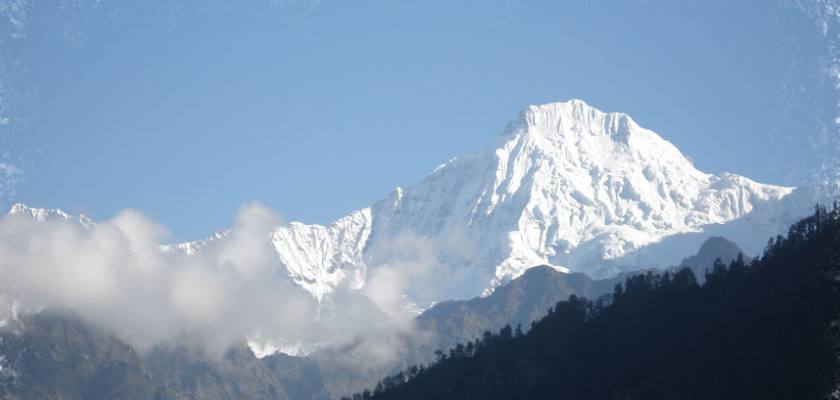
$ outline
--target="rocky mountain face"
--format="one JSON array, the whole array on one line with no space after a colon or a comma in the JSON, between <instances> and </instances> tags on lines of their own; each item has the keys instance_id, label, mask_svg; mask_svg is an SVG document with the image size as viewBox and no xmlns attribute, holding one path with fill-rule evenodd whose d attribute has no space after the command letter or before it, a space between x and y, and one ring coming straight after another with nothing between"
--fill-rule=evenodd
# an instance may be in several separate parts
<instances>
[{"instance_id":1,"label":"rocky mountain face","mask_svg":"<svg viewBox=\"0 0 840 400\"><path fill-rule=\"evenodd\" d=\"M506 325L520 326L526 332L532 323L545 316L546 310L573 295L590 299L596 299L613 292L616 285L621 284L631 275L647 273L653 270L643 270L626 272L610 278L594 280L584 273L566 273L549 266L538 266L528 269L519 277L496 289L491 295L464 301L445 301L437 304L416 318L417 323L421 330L433 332L437 339L434 344L438 349L448 349L459 343L464 343L479 338L486 331L496 332ZM738 244L721 237L711 237L702 244L696 254L685 258L674 270L690 268L698 280L702 281L706 271L712 268L717 259L727 265L743 253Z\"/></svg>"},{"instance_id":2,"label":"rocky mountain face","mask_svg":"<svg viewBox=\"0 0 840 400\"><path fill-rule=\"evenodd\" d=\"M278 374L264 362L254 356L244 343L231 349L224 355L211 355L198 348L180 346L172 348L160 347L147 354L139 354L128 344L71 313L46 310L20 319L18 328L2 330L0 339L0 399L204 399L289 399Z\"/></svg>"},{"instance_id":3,"label":"rocky mountain face","mask_svg":"<svg viewBox=\"0 0 840 400\"><path fill-rule=\"evenodd\" d=\"M538 266L527 270L524 274L494 291L491 295L464 301L447 301L439 303L416 318L419 327L424 330L432 331L438 339L435 343L437 349L446 350L457 344L480 338L485 331L495 332L509 324L514 327L520 325L526 331L531 323L543 317L549 308L573 295L594 299L611 292L616 284L621 282L620 278L593 280L583 273L564 273L548 266Z\"/></svg>"},{"instance_id":4,"label":"rocky mountain face","mask_svg":"<svg viewBox=\"0 0 840 400\"><path fill-rule=\"evenodd\" d=\"M5 399L111 399L120 398L141 399L153 392L154 388L149 371L131 347L113 336L74 317L48 311L22 318L14 327L6 327L0 334L0 374L2 381L0 396Z\"/></svg>"}]
</instances>

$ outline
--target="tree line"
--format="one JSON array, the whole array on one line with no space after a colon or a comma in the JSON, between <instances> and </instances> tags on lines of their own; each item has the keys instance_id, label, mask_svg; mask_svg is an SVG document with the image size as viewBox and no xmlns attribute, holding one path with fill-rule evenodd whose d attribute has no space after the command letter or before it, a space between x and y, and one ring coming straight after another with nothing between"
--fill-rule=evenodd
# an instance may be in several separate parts
<instances>
[{"instance_id":1,"label":"tree line","mask_svg":"<svg viewBox=\"0 0 840 400\"><path fill-rule=\"evenodd\" d=\"M787 235L771 239L762 255L748 262L742 256L727 265L717 261L707 270L702 287L691 270L634 275L615 288L612 294L593 300L573 296L547 310L547 315L524 333L521 327L506 326L497 333L485 332L482 338L437 353L435 363L411 367L381 381L374 390L356 394L346 399L613 399L820 399L838 396L840 341L840 207L836 204L830 209L818 206L813 214L792 225Z\"/></svg>"}]
</instances>

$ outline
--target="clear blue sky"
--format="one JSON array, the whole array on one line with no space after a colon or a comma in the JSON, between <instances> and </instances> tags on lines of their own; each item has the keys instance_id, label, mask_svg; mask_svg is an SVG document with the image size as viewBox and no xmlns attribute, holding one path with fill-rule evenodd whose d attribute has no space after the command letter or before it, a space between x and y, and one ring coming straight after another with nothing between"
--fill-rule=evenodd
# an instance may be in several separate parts
<instances>
[{"instance_id":1,"label":"clear blue sky","mask_svg":"<svg viewBox=\"0 0 840 400\"><path fill-rule=\"evenodd\" d=\"M443 160L487 146L523 106L579 98L607 111L624 111L677 145L706 172L733 171L764 182L797 184L818 165L836 136L837 94L829 69L835 64L830 46L836 33L832 20L821 26L817 2L786 0L647 1L419 1L350 0L296 1L44 1L0 0L0 14L6 11L0 77L8 79L5 112L14 118L0 127L5 160L21 167L22 181L4 202L22 201L34 206L57 207L103 219L126 207L138 208L170 227L176 240L199 238L228 225L238 205L256 199L276 209L287 219L323 224L421 179ZM2 8L15 2L21 9Z\"/></svg>"}]
</instances>

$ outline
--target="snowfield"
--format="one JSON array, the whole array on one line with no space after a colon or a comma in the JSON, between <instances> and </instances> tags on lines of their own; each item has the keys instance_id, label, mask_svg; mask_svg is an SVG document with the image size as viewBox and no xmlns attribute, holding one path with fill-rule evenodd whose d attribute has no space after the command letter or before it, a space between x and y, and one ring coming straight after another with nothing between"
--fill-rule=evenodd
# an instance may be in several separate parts
<instances>
[{"instance_id":1,"label":"snowfield","mask_svg":"<svg viewBox=\"0 0 840 400\"><path fill-rule=\"evenodd\" d=\"M395 189L388 197L324 226L294 222L274 228L270 239L285 274L322 302L341 285L356 289L364 288L372 271L383 266L422 265L434 274L446 275L433 280L434 290L408 290L408 308L445 299L464 299L484 294L522 274L527 268L546 263L562 270L584 272L598 279L629 270L676 265L684 255L693 253L708 236L724 235L752 254L760 252L769 237L781 233L792 221L810 211L818 196L815 191L763 184L729 173L714 175L700 171L673 145L648 129L642 128L626 114L603 112L578 100L529 107L508 125L496 142L478 153L452 159L434 169L430 176L410 187ZM31 208L18 204L9 212L30 215L36 219L59 218L77 220L85 226L93 223L84 216L74 217L61 211ZM163 246L164 250L193 254L227 236L225 230L210 238L194 242Z\"/></svg>"}]
</instances>

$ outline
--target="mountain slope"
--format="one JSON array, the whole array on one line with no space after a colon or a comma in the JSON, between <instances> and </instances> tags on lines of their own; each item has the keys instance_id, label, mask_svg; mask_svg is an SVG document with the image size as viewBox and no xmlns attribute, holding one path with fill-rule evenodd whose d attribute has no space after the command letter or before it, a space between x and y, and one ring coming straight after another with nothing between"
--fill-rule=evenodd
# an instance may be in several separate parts
<instances>
[{"instance_id":1,"label":"mountain slope","mask_svg":"<svg viewBox=\"0 0 840 400\"><path fill-rule=\"evenodd\" d=\"M712 270L714 264L718 259L723 264L728 265L737 259L740 254L747 261L751 261L748 256L743 255L743 252L737 244L722 237L715 236L706 240L695 255L683 259L679 266L681 268L690 268L700 284L704 282L706 273Z\"/></svg>"},{"instance_id":2,"label":"mountain slope","mask_svg":"<svg viewBox=\"0 0 840 400\"><path fill-rule=\"evenodd\" d=\"M449 349L457 344L480 338L485 331L497 331L507 324L513 326L522 325L523 329L527 329L531 323L543 317L548 309L558 302L568 299L572 295L594 299L611 292L620 279L593 280L583 273L564 273L547 266L540 266L529 269L522 275L495 290L491 295L464 301L444 301L427 310L416 319L418 326L421 330L435 332L435 348L431 351Z\"/></svg>"},{"instance_id":3,"label":"mountain slope","mask_svg":"<svg viewBox=\"0 0 840 400\"><path fill-rule=\"evenodd\" d=\"M243 345L234 346L223 356L213 356L195 345L160 346L144 354L139 354L127 344L76 316L47 310L33 315L19 314L0 334L0 398L158 398L289 398L295 400L325 400L371 387L382 377L408 365L432 362L435 350L445 350L482 337L485 331L497 331L504 326L521 324L526 331L532 322L544 317L549 308L573 295L594 299L613 291L614 287L633 273L604 280L593 280L583 273L563 273L547 265L527 269L523 275L500 287L488 296L462 301L445 301L434 306L415 319L415 333L389 345L405 347L401 358L389 363L364 363L353 349L354 344L323 349L304 357L294 357L279 353L258 359ZM721 238L713 238L704 243L696 255L687 258L694 267L706 269L718 258L728 258L737 247Z\"/></svg>"},{"instance_id":4,"label":"mountain slope","mask_svg":"<svg viewBox=\"0 0 840 400\"><path fill-rule=\"evenodd\" d=\"M24 315L20 328L13 331L6 329L0 332L0 398L7 399L224 399L288 399L277 367L256 358L244 344L234 347L222 356L209 355L200 349L184 347L159 347L147 354L139 354L133 348L112 335L72 314L47 310L33 315Z\"/></svg>"},{"instance_id":5,"label":"mountain slope","mask_svg":"<svg viewBox=\"0 0 840 400\"><path fill-rule=\"evenodd\" d=\"M778 233L803 211L779 204L794 189L760 184L733 174L710 175L700 171L670 143L638 125L626 114L602 112L578 100L530 107L510 124L494 146L475 154L450 160L421 182L406 189L399 188L388 197L326 227L298 224L278 227L273 240L279 255L297 281L321 297L347 276L360 286L369 269L387 261L376 256L400 237L408 235L438 239L437 258L452 270L436 299L466 298L485 293L517 276L530 266L550 263L600 278L642 267L664 267L678 264L682 255L694 249L705 240L704 229L747 217L752 221L749 228L726 235L735 241L752 244L745 251L753 254L762 248L751 243ZM646 246L669 236L694 233L678 250L658 251L634 257Z\"/></svg>"},{"instance_id":6,"label":"mountain slope","mask_svg":"<svg viewBox=\"0 0 840 400\"><path fill-rule=\"evenodd\" d=\"M699 287L689 268L673 273L638 275L630 278L608 301L594 302L574 297L559 303L525 335L516 333L509 327L440 355L438 362L427 368L412 368L384 380L373 393L356 394L353 399L518 399L821 399L834 398L840 385L840 362L836 356L840 336L836 328L840 311L837 277L840 271L840 207L831 211L822 210L794 225L786 239L771 242L762 257L747 264L741 260L714 269L705 285Z\"/></svg>"},{"instance_id":7,"label":"mountain slope","mask_svg":"<svg viewBox=\"0 0 840 400\"><path fill-rule=\"evenodd\" d=\"M295 381L293 385L306 387L310 389L292 398L303 400L323 399L323 392L331 393L334 398L374 386L376 381L402 367L419 364L428 364L434 360L434 353L439 350L445 351L459 344L473 341L482 337L486 331L497 332L506 325L513 327L520 325L527 333L532 323L544 317L550 308L573 295L593 300L612 293L615 287L631 277L645 274L651 271L635 271L621 274L608 279L594 280L584 273L565 273L548 266L536 266L486 296L465 300L443 301L425 311L415 319L415 334L391 345L400 346L402 357L394 362L360 368L353 360L358 357L351 346L323 349L295 361L306 367L309 372ZM716 258L728 262L737 258L739 247L723 238L715 237L707 240L692 256L685 258L684 264L702 272L712 269ZM289 358L280 354L263 359L268 360L275 357L285 360ZM284 387L295 387L288 383Z\"/></svg>"},{"instance_id":8,"label":"mountain slope","mask_svg":"<svg viewBox=\"0 0 840 400\"><path fill-rule=\"evenodd\" d=\"M137 354L127 345L111 335L76 318L67 318L47 311L24 318L19 330L4 329L0 336L0 399L110 399L119 398L134 399L148 397L154 388L148 371Z\"/></svg>"},{"instance_id":9,"label":"mountain slope","mask_svg":"<svg viewBox=\"0 0 840 400\"><path fill-rule=\"evenodd\" d=\"M270 242L290 277L320 301L341 285L361 289L377 268L399 262L402 256L428 264L446 278L432 281L433 290L408 290L406 302L427 304L446 299L465 299L490 292L535 265L549 265L602 278L641 268L664 268L679 263L683 255L693 251L710 236L724 236L741 244L748 255L761 251L767 238L776 235L815 203L810 193L783 187L761 184L730 173L711 175L698 170L677 148L650 130L640 127L627 114L602 112L579 100L530 107L510 123L493 145L474 154L453 159L437 167L427 178L406 189L400 188L369 207L354 212L326 226L294 223L275 227ZM164 247L192 254L226 237L221 232L210 239ZM18 205L11 211L45 219L44 212ZM406 239L426 241L420 249L405 250Z\"/></svg>"},{"instance_id":10,"label":"mountain slope","mask_svg":"<svg viewBox=\"0 0 840 400\"><path fill-rule=\"evenodd\" d=\"M572 295L596 301L603 295L612 294L615 287L630 277L649 272L644 270L627 272L608 279L594 280L584 273L565 273L548 266L538 266L526 270L523 274L497 289L490 295L467 300L445 301L437 304L424 312L415 319L420 330L435 333L434 349L447 350L459 343L465 343L479 338L487 331L496 332L506 325L514 327L521 325L526 332L531 324L545 316L546 311L557 303L566 300ZM742 250L734 243L722 237L712 237L705 241L694 255L685 258L679 267L674 267L674 273L682 268L690 268L698 278L713 268L715 261L719 259L727 265L736 259ZM417 363L428 361L423 359Z\"/></svg>"}]
</instances>

